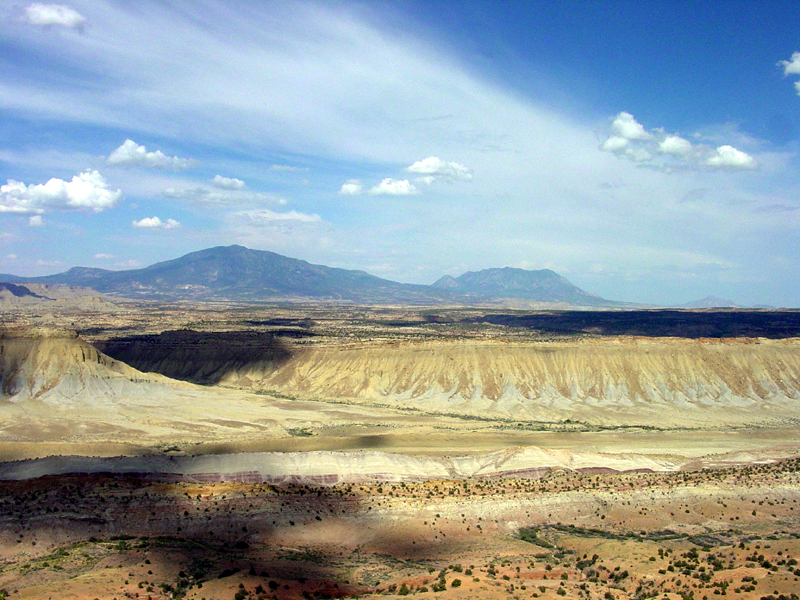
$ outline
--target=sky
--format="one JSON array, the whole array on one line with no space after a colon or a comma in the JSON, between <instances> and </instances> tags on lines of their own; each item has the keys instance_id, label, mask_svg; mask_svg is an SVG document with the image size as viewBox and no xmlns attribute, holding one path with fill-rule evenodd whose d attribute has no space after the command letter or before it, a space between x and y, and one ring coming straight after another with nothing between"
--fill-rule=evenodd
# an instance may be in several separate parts
<instances>
[{"instance_id":1,"label":"sky","mask_svg":"<svg viewBox=\"0 0 800 600\"><path fill-rule=\"evenodd\" d=\"M412 284L491 267L550 268L587 291L615 300L677 306L712 294L745 305L800 306L800 41L800 2L670 1L457 2L439 0L368 2L111 2L91 0L55 4L0 1L0 273L30 276L62 272L75 265L129 270L212 246L237 244Z\"/></svg>"}]
</instances>

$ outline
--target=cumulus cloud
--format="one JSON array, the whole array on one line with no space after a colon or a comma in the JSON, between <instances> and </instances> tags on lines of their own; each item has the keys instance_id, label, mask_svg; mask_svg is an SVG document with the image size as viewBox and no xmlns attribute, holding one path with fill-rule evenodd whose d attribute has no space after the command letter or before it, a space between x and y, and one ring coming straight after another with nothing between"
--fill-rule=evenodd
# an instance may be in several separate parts
<instances>
[{"instance_id":1,"label":"cumulus cloud","mask_svg":"<svg viewBox=\"0 0 800 600\"><path fill-rule=\"evenodd\" d=\"M784 75L788 75L792 74L796 75L800 75L800 52L794 52L791 57L790 61L784 60L780 61L776 64L784 68Z\"/></svg>"},{"instance_id":2,"label":"cumulus cloud","mask_svg":"<svg viewBox=\"0 0 800 600\"><path fill-rule=\"evenodd\" d=\"M637 122L632 114L622 111L614 119L611 126L614 131L622 138L629 140L648 140L653 138L652 134L648 133L641 124Z\"/></svg>"},{"instance_id":3,"label":"cumulus cloud","mask_svg":"<svg viewBox=\"0 0 800 600\"><path fill-rule=\"evenodd\" d=\"M154 217L144 218L137 221L136 220L132 221L132 226L136 228L151 229L170 230L178 228L181 226L179 222L173 219L169 218L165 221L162 221L159 217L155 216Z\"/></svg>"},{"instance_id":4,"label":"cumulus cloud","mask_svg":"<svg viewBox=\"0 0 800 600\"><path fill-rule=\"evenodd\" d=\"M43 219L41 215L34 215L29 218L29 226L34 227L40 227L44 225L44 223Z\"/></svg>"},{"instance_id":5,"label":"cumulus cloud","mask_svg":"<svg viewBox=\"0 0 800 600\"><path fill-rule=\"evenodd\" d=\"M358 179L348 179L341 187L338 193L342 195L358 195L362 193L363 189L362 182Z\"/></svg>"},{"instance_id":6,"label":"cumulus cloud","mask_svg":"<svg viewBox=\"0 0 800 600\"><path fill-rule=\"evenodd\" d=\"M434 156L431 156L415 163L405 169L408 172L418 174L424 176L418 179L429 184L439 179L451 181L460 180L471 180L473 176L470 170L465 166L456 162L448 162Z\"/></svg>"},{"instance_id":7,"label":"cumulus cloud","mask_svg":"<svg viewBox=\"0 0 800 600\"><path fill-rule=\"evenodd\" d=\"M623 150L629 146L629 140L623 137L617 136L611 136L601 145L601 149L607 151L616 153Z\"/></svg>"},{"instance_id":8,"label":"cumulus cloud","mask_svg":"<svg viewBox=\"0 0 800 600\"><path fill-rule=\"evenodd\" d=\"M94 259L99 260L113 259L114 255L103 253L98 253L93 256Z\"/></svg>"},{"instance_id":9,"label":"cumulus cloud","mask_svg":"<svg viewBox=\"0 0 800 600\"><path fill-rule=\"evenodd\" d=\"M159 150L148 152L145 146L140 145L127 138L124 143L112 152L105 161L110 165L126 167L139 166L176 171L188 169L196 165L196 161L175 156L169 157Z\"/></svg>"},{"instance_id":10,"label":"cumulus cloud","mask_svg":"<svg viewBox=\"0 0 800 600\"><path fill-rule=\"evenodd\" d=\"M0 213L33 214L43 214L52 210L90 210L96 213L115 206L124 197L121 190L111 191L102 175L97 170L87 170L68 181L52 178L47 183L27 185L9 178L6 185L0 186Z\"/></svg>"},{"instance_id":11,"label":"cumulus cloud","mask_svg":"<svg viewBox=\"0 0 800 600\"><path fill-rule=\"evenodd\" d=\"M260 210L244 211L234 214L246 224L253 226L263 226L278 221L295 221L305 223L313 223L322 221L321 217L316 214L307 214L298 212L293 210L283 213L279 213L265 209L258 209Z\"/></svg>"},{"instance_id":12,"label":"cumulus cloud","mask_svg":"<svg viewBox=\"0 0 800 600\"><path fill-rule=\"evenodd\" d=\"M715 148L702 143L694 144L679 135L665 133L663 129L646 130L630 113L621 112L610 121L605 140L599 145L602 151L610 152L638 163L664 170L668 172L680 168L739 170L751 170L759 168L756 160L745 152L729 145L722 145Z\"/></svg>"},{"instance_id":13,"label":"cumulus cloud","mask_svg":"<svg viewBox=\"0 0 800 600\"><path fill-rule=\"evenodd\" d=\"M214 186L222 189L239 190L245 189L247 187L244 181L236 178L230 178L219 175L215 175L211 182Z\"/></svg>"},{"instance_id":14,"label":"cumulus cloud","mask_svg":"<svg viewBox=\"0 0 800 600\"><path fill-rule=\"evenodd\" d=\"M743 169L753 169L757 168L756 161L749 155L729 145L724 145L716 148L715 153L705 161L710 166L736 170Z\"/></svg>"},{"instance_id":15,"label":"cumulus cloud","mask_svg":"<svg viewBox=\"0 0 800 600\"><path fill-rule=\"evenodd\" d=\"M789 61L783 60L777 63L778 67L783 67L784 71L784 76L793 75L800 75L800 52L794 52ZM794 86L799 96L800 94L800 81L794 82Z\"/></svg>"},{"instance_id":16,"label":"cumulus cloud","mask_svg":"<svg viewBox=\"0 0 800 600\"><path fill-rule=\"evenodd\" d=\"M389 195L402 196L419 194L419 190L407 180L398 180L391 178L384 178L381 183L369 189L369 193L373 195Z\"/></svg>"},{"instance_id":17,"label":"cumulus cloud","mask_svg":"<svg viewBox=\"0 0 800 600\"><path fill-rule=\"evenodd\" d=\"M68 6L55 4L32 3L25 8L23 12L23 20L31 25L42 26L60 26L72 29L81 29L86 20L84 16Z\"/></svg>"},{"instance_id":18,"label":"cumulus cloud","mask_svg":"<svg viewBox=\"0 0 800 600\"><path fill-rule=\"evenodd\" d=\"M691 151L692 147L690 142L676 135L667 135L666 138L659 143L659 151L665 154L678 155L684 155Z\"/></svg>"}]
</instances>

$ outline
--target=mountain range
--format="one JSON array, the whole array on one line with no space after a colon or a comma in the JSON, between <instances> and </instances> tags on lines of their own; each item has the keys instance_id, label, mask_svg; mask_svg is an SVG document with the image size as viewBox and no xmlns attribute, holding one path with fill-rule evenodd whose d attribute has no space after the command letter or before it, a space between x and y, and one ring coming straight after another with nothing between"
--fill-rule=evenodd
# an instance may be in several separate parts
<instances>
[{"instance_id":1,"label":"mountain range","mask_svg":"<svg viewBox=\"0 0 800 600\"><path fill-rule=\"evenodd\" d=\"M600 308L624 307L629 305L605 299L582 290L551 270L527 270L507 267L468 272L458 277L444 276L432 285L404 284L374 276L362 271L328 267L266 251L249 249L238 245L214 247L190 253L178 258L139 269L117 271L77 266L62 273L37 277L20 277L8 274L0 275L0 280L17 284L38 283L89 287L106 294L135 299L249 301L288 299L312 299L384 304L389 303L422 304L477 304L515 298L529 302Z\"/></svg>"}]
</instances>

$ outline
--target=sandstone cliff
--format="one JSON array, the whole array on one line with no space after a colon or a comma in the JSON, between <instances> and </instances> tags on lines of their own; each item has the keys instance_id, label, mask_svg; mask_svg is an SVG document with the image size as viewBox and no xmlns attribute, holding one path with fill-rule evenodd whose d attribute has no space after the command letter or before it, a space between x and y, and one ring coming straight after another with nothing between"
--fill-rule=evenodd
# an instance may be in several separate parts
<instances>
[{"instance_id":1,"label":"sandstone cliff","mask_svg":"<svg viewBox=\"0 0 800 600\"><path fill-rule=\"evenodd\" d=\"M153 393L153 386L172 385L183 387L189 385L178 382L173 382L162 375L142 373L123 363L110 358L79 338L74 331L42 328L0 330L0 399L16 401L47 396L52 402L67 399L99 399L121 396L139 396Z\"/></svg>"},{"instance_id":2,"label":"sandstone cliff","mask_svg":"<svg viewBox=\"0 0 800 600\"><path fill-rule=\"evenodd\" d=\"M693 340L679 339L615 338L575 342L518 343L481 341L375 344L297 348L282 363L254 361L243 368L232 368L219 382L224 385L279 391L308 398L336 398L410 406L429 411L479 416L488 413L513 419L560 419L575 418L613 422L617 417L644 423L656 417L707 424L718 419L753 422L800 414L800 340Z\"/></svg>"}]
</instances>

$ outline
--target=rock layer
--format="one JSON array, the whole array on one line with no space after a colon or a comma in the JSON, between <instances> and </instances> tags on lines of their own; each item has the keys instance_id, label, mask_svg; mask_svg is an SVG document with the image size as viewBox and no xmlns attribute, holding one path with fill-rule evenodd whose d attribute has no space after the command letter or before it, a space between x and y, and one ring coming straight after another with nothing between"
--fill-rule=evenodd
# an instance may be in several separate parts
<instances>
[{"instance_id":1,"label":"rock layer","mask_svg":"<svg viewBox=\"0 0 800 600\"><path fill-rule=\"evenodd\" d=\"M186 386L180 382L173 382L160 375L140 372L124 363L110 358L79 338L75 331L41 328L0 331L0 399L16 401L46 397L51 400L74 399L99 399L123 396L141 396L152 392L152 384Z\"/></svg>"},{"instance_id":2,"label":"rock layer","mask_svg":"<svg viewBox=\"0 0 800 600\"><path fill-rule=\"evenodd\" d=\"M440 412L480 415L488 412L514 419L615 418L615 414L638 414L642 423L656 415L676 415L706 421L738 415L744 420L760 420L800 412L800 340L740 339L736 340L617 338L564 342L518 343L476 341L376 344L298 348L282 363L256 361L242 368L233 368L219 381L224 385L279 391L304 397L352 399L358 401L379 401Z\"/></svg>"}]
</instances>

